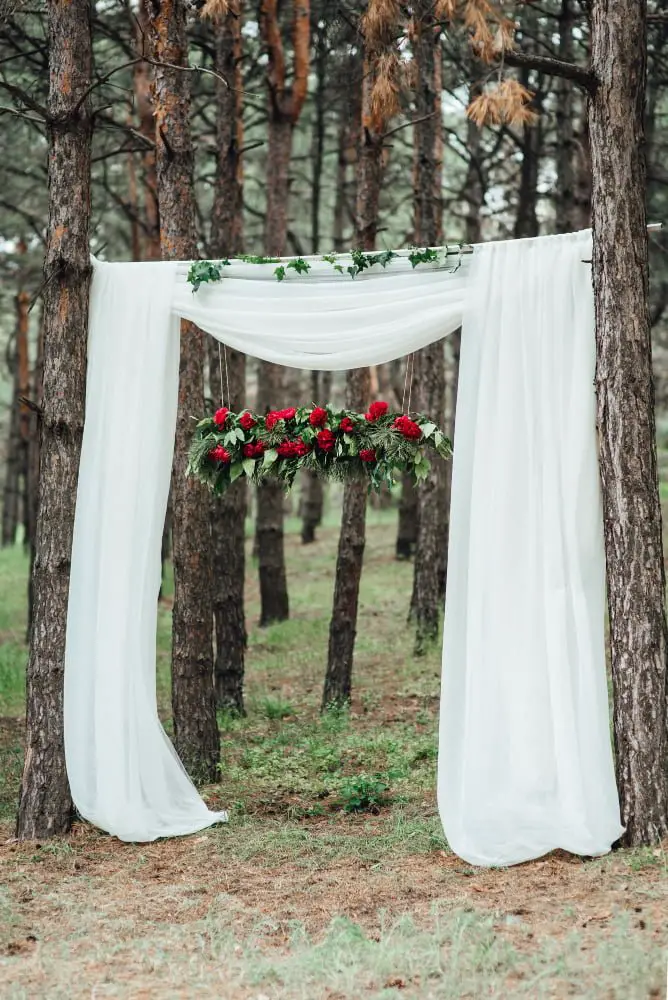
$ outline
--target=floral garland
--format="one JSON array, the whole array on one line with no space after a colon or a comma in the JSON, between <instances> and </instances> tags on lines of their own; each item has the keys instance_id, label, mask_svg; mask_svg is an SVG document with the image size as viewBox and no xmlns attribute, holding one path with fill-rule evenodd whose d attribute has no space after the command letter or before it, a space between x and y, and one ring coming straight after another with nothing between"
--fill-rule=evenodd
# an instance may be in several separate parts
<instances>
[{"instance_id":1,"label":"floral garland","mask_svg":"<svg viewBox=\"0 0 668 1000\"><path fill-rule=\"evenodd\" d=\"M198 422L191 446L187 472L220 494L243 475L256 485L270 478L281 480L289 489L301 468L313 470L324 477L341 480L356 476L366 479L370 489L378 491L385 485L392 486L396 472L409 472L417 482L427 477L431 464L426 452L431 451L446 459L452 455L451 443L433 421L421 414L411 416L390 411L387 402L378 401L371 404L366 414L318 406L281 409L262 416L246 410L238 414L223 406L212 416Z\"/></svg>"}]
</instances>

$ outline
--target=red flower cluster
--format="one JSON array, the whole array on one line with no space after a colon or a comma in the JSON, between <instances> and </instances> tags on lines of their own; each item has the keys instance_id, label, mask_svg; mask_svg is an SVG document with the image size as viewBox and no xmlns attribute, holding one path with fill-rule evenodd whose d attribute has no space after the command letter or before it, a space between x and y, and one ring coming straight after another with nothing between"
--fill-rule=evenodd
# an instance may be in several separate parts
<instances>
[{"instance_id":1,"label":"red flower cluster","mask_svg":"<svg viewBox=\"0 0 668 1000\"><path fill-rule=\"evenodd\" d=\"M359 456L362 462L369 463L376 461L376 453L374 449L363 449L359 452Z\"/></svg>"},{"instance_id":2,"label":"red flower cluster","mask_svg":"<svg viewBox=\"0 0 668 1000\"><path fill-rule=\"evenodd\" d=\"M281 458L303 457L311 450L310 446L305 443L302 438L298 438L294 441L286 440L280 443L277 448L277 453Z\"/></svg>"},{"instance_id":3,"label":"red flower cluster","mask_svg":"<svg viewBox=\"0 0 668 1000\"><path fill-rule=\"evenodd\" d=\"M265 449L265 444L261 440L256 443L248 443L243 446L243 453L244 457L251 458L259 458L263 456Z\"/></svg>"},{"instance_id":4,"label":"red flower cluster","mask_svg":"<svg viewBox=\"0 0 668 1000\"><path fill-rule=\"evenodd\" d=\"M213 418L216 425L221 428L225 426L229 412L229 408L223 407L216 411Z\"/></svg>"},{"instance_id":5,"label":"red flower cluster","mask_svg":"<svg viewBox=\"0 0 668 1000\"><path fill-rule=\"evenodd\" d=\"M389 408L388 403L383 401L376 401L371 404L368 411L365 415L365 419L368 421L373 422L386 415Z\"/></svg>"},{"instance_id":6,"label":"red flower cluster","mask_svg":"<svg viewBox=\"0 0 668 1000\"><path fill-rule=\"evenodd\" d=\"M290 420L294 418L296 413L296 408L287 408L277 411L272 411L268 413L265 421L267 430L271 430L275 427L279 420Z\"/></svg>"},{"instance_id":7,"label":"red flower cluster","mask_svg":"<svg viewBox=\"0 0 668 1000\"><path fill-rule=\"evenodd\" d=\"M354 426L353 422L351 418L346 416L340 421L339 428L342 432L350 433L354 430Z\"/></svg>"},{"instance_id":8,"label":"red flower cluster","mask_svg":"<svg viewBox=\"0 0 668 1000\"><path fill-rule=\"evenodd\" d=\"M316 406L309 415L309 421L312 427L323 427L327 421L328 417L327 411L323 408Z\"/></svg>"},{"instance_id":9,"label":"red flower cluster","mask_svg":"<svg viewBox=\"0 0 668 1000\"><path fill-rule=\"evenodd\" d=\"M422 431L418 424L405 415L396 418L392 427L399 431L404 437L417 440L422 436Z\"/></svg>"},{"instance_id":10,"label":"red flower cluster","mask_svg":"<svg viewBox=\"0 0 668 1000\"><path fill-rule=\"evenodd\" d=\"M239 423L242 428L247 431L253 428L257 423L249 411L244 411L241 415L239 419Z\"/></svg>"},{"instance_id":11,"label":"red flower cluster","mask_svg":"<svg viewBox=\"0 0 668 1000\"><path fill-rule=\"evenodd\" d=\"M317 442L320 449L325 452L330 452L334 447L336 442L336 438L333 432L328 429L324 429L317 433Z\"/></svg>"},{"instance_id":12,"label":"red flower cluster","mask_svg":"<svg viewBox=\"0 0 668 1000\"><path fill-rule=\"evenodd\" d=\"M229 463L231 460L231 455L222 445L218 445L208 452L208 457L213 461L224 463Z\"/></svg>"}]
</instances>

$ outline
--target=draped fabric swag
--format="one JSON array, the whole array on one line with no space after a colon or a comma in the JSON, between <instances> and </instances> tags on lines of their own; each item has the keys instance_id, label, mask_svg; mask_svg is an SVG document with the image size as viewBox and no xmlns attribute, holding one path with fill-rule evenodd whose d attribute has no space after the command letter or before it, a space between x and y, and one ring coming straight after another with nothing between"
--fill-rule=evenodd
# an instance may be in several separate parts
<instances>
[{"instance_id":1,"label":"draped fabric swag","mask_svg":"<svg viewBox=\"0 0 668 1000\"><path fill-rule=\"evenodd\" d=\"M227 818L207 808L186 774L158 719L155 684L156 634L161 538L168 495L177 405L179 319L189 319L224 343L255 357L292 367L339 370L388 362L449 334L463 323L444 639L438 783L439 810L451 848L471 863L491 865L517 863L558 847L589 855L605 853L622 832L610 748L604 650L604 559L595 439L593 308L589 269L581 260L591 257L591 234L587 233L483 245L453 273L427 266L413 271L405 258L351 280L314 258L309 275L276 282L272 266L232 262L222 281L193 293L186 280L187 263L94 263L90 310L87 403L73 544L65 674L65 747L72 796L81 816L125 841L142 841L194 832Z\"/></svg>"}]
</instances>

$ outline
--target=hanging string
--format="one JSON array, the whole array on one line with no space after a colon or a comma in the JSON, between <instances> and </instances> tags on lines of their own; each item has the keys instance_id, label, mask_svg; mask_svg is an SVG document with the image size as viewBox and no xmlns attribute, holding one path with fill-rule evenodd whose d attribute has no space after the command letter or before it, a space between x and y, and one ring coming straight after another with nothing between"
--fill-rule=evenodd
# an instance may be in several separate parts
<instances>
[{"instance_id":1,"label":"hanging string","mask_svg":"<svg viewBox=\"0 0 668 1000\"><path fill-rule=\"evenodd\" d=\"M402 400L402 413L410 413L410 408L412 388L413 374L414 355L412 352L407 358L406 363L405 376ZM408 387L408 410L405 409L406 395L407 385Z\"/></svg>"},{"instance_id":2,"label":"hanging string","mask_svg":"<svg viewBox=\"0 0 668 1000\"><path fill-rule=\"evenodd\" d=\"M231 408L231 400L229 386L229 378L227 356L227 350L225 345L223 345L223 351L225 367L225 380L227 395L228 407ZM221 356L221 345L218 341L219 367L220 379L221 406L225 407L225 401L223 387L223 370Z\"/></svg>"}]
</instances>

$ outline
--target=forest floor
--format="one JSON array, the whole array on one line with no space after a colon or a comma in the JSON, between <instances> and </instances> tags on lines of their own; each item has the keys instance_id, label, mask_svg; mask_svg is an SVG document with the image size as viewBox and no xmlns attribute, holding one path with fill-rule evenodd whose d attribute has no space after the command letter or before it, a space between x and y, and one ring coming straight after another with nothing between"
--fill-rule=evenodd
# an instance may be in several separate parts
<instances>
[{"instance_id":1,"label":"forest floor","mask_svg":"<svg viewBox=\"0 0 668 1000\"><path fill-rule=\"evenodd\" d=\"M26 559L20 550L0 552L0 996L6 1000L109 998L257 1000L354 1000L573 997L630 1000L665 997L668 944L668 848L616 852L602 859L581 859L561 852L505 871L473 869L448 851L438 819L434 793L440 656L438 650L417 661L411 654L411 634L405 623L412 569L393 560L395 514L372 513L364 571L352 711L320 717L318 710L325 663L337 533L335 510L312 546L302 547L293 521L287 547L292 620L264 630L257 629L258 595L255 569L248 559L248 719L221 718L223 761L220 784L204 790L207 799L230 810L230 824L190 837L139 845L126 845L82 823L67 838L39 843L16 843L12 838L22 750ZM160 613L158 681L161 713L169 729L169 598Z\"/></svg>"}]
</instances>

